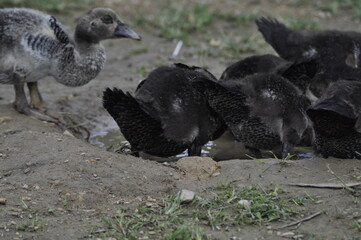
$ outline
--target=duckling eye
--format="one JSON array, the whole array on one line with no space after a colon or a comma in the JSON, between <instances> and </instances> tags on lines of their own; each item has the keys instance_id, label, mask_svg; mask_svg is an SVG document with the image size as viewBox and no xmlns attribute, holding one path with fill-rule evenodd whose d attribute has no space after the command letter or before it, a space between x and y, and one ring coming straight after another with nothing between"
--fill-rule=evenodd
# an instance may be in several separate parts
<instances>
[{"instance_id":1,"label":"duckling eye","mask_svg":"<svg viewBox=\"0 0 361 240\"><path fill-rule=\"evenodd\" d=\"M101 17L102 22L106 24L112 24L113 22L113 20L111 16L109 15L103 15L105 16Z\"/></svg>"}]
</instances>

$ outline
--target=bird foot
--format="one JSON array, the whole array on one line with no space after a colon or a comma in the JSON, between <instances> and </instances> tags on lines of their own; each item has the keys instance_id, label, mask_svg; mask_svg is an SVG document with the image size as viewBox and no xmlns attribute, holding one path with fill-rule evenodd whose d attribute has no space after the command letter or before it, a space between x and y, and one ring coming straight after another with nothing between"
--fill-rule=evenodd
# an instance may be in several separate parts
<instances>
[{"instance_id":1,"label":"bird foot","mask_svg":"<svg viewBox=\"0 0 361 240\"><path fill-rule=\"evenodd\" d=\"M20 113L30 116L34 117L42 121L45 121L53 123L58 123L61 122L57 119L44 113L43 113L36 109L31 108L27 105L22 104L24 105L14 103L14 108Z\"/></svg>"},{"instance_id":2,"label":"bird foot","mask_svg":"<svg viewBox=\"0 0 361 240\"><path fill-rule=\"evenodd\" d=\"M42 109L46 106L45 105L43 101L31 101L29 105L30 105L31 108L36 109Z\"/></svg>"}]
</instances>

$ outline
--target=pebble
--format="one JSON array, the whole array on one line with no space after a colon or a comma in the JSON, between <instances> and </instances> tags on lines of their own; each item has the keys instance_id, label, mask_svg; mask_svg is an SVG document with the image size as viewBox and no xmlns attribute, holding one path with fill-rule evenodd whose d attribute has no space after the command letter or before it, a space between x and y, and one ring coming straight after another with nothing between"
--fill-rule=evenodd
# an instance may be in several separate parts
<instances>
[{"instance_id":1,"label":"pebble","mask_svg":"<svg viewBox=\"0 0 361 240\"><path fill-rule=\"evenodd\" d=\"M3 174L5 175L3 176L7 177L11 175L12 173L12 171L9 171Z\"/></svg>"},{"instance_id":2,"label":"pebble","mask_svg":"<svg viewBox=\"0 0 361 240\"><path fill-rule=\"evenodd\" d=\"M215 174L220 175L216 173L220 172L220 165L210 157L183 157L176 162L176 167L187 176L191 178L195 178L199 180L202 179L206 179L215 176Z\"/></svg>"},{"instance_id":3,"label":"pebble","mask_svg":"<svg viewBox=\"0 0 361 240\"><path fill-rule=\"evenodd\" d=\"M249 209L251 204L249 200L242 199L238 201L238 204L242 206L247 209Z\"/></svg>"},{"instance_id":4,"label":"pebble","mask_svg":"<svg viewBox=\"0 0 361 240\"><path fill-rule=\"evenodd\" d=\"M177 194L179 195L177 195L180 201L185 203L190 202L195 198L195 192L189 190L183 189Z\"/></svg>"},{"instance_id":5,"label":"pebble","mask_svg":"<svg viewBox=\"0 0 361 240\"><path fill-rule=\"evenodd\" d=\"M30 168L26 168L23 172L25 173L23 174L28 174L30 172Z\"/></svg>"},{"instance_id":6,"label":"pebble","mask_svg":"<svg viewBox=\"0 0 361 240\"><path fill-rule=\"evenodd\" d=\"M3 117L0 117L0 124L3 123L5 123L10 121L14 118L7 116Z\"/></svg>"},{"instance_id":7,"label":"pebble","mask_svg":"<svg viewBox=\"0 0 361 240\"><path fill-rule=\"evenodd\" d=\"M69 159L67 159L63 161L65 162L63 163L68 163L69 161Z\"/></svg>"},{"instance_id":8,"label":"pebble","mask_svg":"<svg viewBox=\"0 0 361 240\"><path fill-rule=\"evenodd\" d=\"M286 232L279 235L282 237L291 237L295 236L295 233L291 232Z\"/></svg>"},{"instance_id":9,"label":"pebble","mask_svg":"<svg viewBox=\"0 0 361 240\"><path fill-rule=\"evenodd\" d=\"M0 204L2 205L6 205L7 201L8 200L4 198L0 198Z\"/></svg>"},{"instance_id":10,"label":"pebble","mask_svg":"<svg viewBox=\"0 0 361 240\"><path fill-rule=\"evenodd\" d=\"M63 133L63 135L73 137L75 136L70 132L67 130L66 129Z\"/></svg>"},{"instance_id":11,"label":"pebble","mask_svg":"<svg viewBox=\"0 0 361 240\"><path fill-rule=\"evenodd\" d=\"M303 239L305 236L301 234L300 234L293 236L293 239Z\"/></svg>"}]
</instances>

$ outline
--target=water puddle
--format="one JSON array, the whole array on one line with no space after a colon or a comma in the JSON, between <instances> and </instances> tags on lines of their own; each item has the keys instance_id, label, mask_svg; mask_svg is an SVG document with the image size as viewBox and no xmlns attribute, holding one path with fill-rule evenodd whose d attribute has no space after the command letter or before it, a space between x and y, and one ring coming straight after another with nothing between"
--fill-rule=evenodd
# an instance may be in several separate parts
<instances>
[{"instance_id":1,"label":"water puddle","mask_svg":"<svg viewBox=\"0 0 361 240\"><path fill-rule=\"evenodd\" d=\"M123 149L129 148L130 146L129 142L123 136L114 120L108 116L101 116L94 120L94 128L90 130L91 134L89 141L92 144L113 151ZM217 161L235 159L250 159L248 150L244 146L243 144L236 141L231 133L227 131L226 133L217 140L208 142L202 149L202 156L207 156L211 157ZM145 159L160 161L175 161L180 158L187 156L187 151L173 157L167 158L162 158L143 153L140 153L140 156ZM310 147L297 147L295 150L295 155L300 158L309 158L313 157L313 149ZM264 158L273 158L275 154L279 156L280 155L279 151L270 152L265 150L262 154Z\"/></svg>"}]
</instances>

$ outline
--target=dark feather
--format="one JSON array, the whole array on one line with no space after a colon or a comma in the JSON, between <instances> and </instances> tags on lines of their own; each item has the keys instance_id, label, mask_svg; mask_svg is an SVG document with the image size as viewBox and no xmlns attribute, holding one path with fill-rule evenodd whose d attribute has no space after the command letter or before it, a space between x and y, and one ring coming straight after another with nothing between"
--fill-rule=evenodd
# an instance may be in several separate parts
<instances>
[{"instance_id":1,"label":"dark feather","mask_svg":"<svg viewBox=\"0 0 361 240\"><path fill-rule=\"evenodd\" d=\"M361 134L360 123L361 101L361 83L354 81L339 81L332 84L316 103L306 111L313 123L315 134L315 149L325 157L332 156L342 158L357 158L361 159Z\"/></svg>"}]
</instances>

